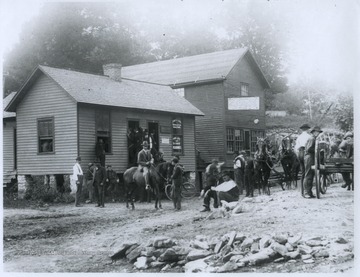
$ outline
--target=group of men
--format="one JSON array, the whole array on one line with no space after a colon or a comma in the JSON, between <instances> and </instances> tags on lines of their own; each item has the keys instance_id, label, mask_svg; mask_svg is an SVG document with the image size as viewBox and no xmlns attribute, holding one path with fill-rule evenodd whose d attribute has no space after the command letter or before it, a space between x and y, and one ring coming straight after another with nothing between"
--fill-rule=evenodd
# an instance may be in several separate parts
<instances>
[{"instance_id":1,"label":"group of men","mask_svg":"<svg viewBox=\"0 0 360 277\"><path fill-rule=\"evenodd\" d=\"M317 137L323 132L320 127L316 126L312 128L307 124L302 124L304 125L300 126L301 133L296 140L296 143L294 149L298 157L300 163L301 175L302 196L306 198L315 198L315 197L312 191L315 172L312 167L315 163L315 146ZM345 134L343 140L339 146L339 153L340 157L344 157L351 158L353 154L353 133L350 131ZM350 175L350 173L342 173L343 178L345 183L342 187L346 188L347 187L350 191L350 186L352 182Z\"/></svg>"},{"instance_id":2,"label":"group of men","mask_svg":"<svg viewBox=\"0 0 360 277\"><path fill-rule=\"evenodd\" d=\"M97 160L93 163L89 163L87 170L84 175L81 166L81 157L77 157L75 165L73 167L73 173L72 177L76 184L75 205L77 207L82 207L81 202L82 192L83 186L86 186L88 193L89 198L86 203L91 203L96 200L97 204L96 207L105 208L105 189L111 190L113 192L118 181L118 177L115 171L113 170L111 165L107 165L106 169L101 164L100 160Z\"/></svg>"},{"instance_id":3,"label":"group of men","mask_svg":"<svg viewBox=\"0 0 360 277\"><path fill-rule=\"evenodd\" d=\"M246 192L246 197L253 197L254 187L254 182L253 178L254 170L254 162L252 158L247 156L245 151L235 152L235 157L233 161L234 165L234 182L229 176L228 172L221 173L224 181L219 185L221 177L220 170L222 164L215 159L212 162L206 169L206 185L199 196L204 197L203 204L204 208L202 212L210 211L210 203L211 197L214 201L214 208L216 208L221 204L221 200L228 202L237 201L245 188ZM323 132L319 126L311 127L307 124L303 124L300 128L301 133L296 140L294 150L300 163L301 175L302 196L305 198L313 198L315 197L312 191L315 172L312 167L315 163L315 145L317 137ZM345 135L338 147L340 157L352 158L353 154L353 133L349 131ZM341 186L349 190L352 182L350 173L342 173L345 184Z\"/></svg>"}]
</instances>

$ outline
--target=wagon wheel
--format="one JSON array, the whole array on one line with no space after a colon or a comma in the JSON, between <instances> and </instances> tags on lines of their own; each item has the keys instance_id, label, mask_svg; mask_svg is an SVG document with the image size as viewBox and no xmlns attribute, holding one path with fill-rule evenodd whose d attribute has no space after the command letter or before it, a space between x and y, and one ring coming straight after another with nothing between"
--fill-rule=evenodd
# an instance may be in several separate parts
<instances>
[{"instance_id":1,"label":"wagon wheel","mask_svg":"<svg viewBox=\"0 0 360 277\"><path fill-rule=\"evenodd\" d=\"M315 144L315 161L314 165L315 175L316 191L316 195L317 199L320 199L320 175L318 162L318 142L316 139Z\"/></svg>"},{"instance_id":2,"label":"wagon wheel","mask_svg":"<svg viewBox=\"0 0 360 277\"><path fill-rule=\"evenodd\" d=\"M320 171L319 181L320 183L320 192L323 194L325 194L327 190L327 180L328 176L323 172Z\"/></svg>"}]
</instances>

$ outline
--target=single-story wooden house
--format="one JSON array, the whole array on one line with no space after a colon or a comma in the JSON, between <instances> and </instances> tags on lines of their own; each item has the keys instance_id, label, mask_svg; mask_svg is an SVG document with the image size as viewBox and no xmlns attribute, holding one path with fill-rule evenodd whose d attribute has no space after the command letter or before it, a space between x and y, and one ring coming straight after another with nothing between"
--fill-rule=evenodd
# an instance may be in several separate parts
<instances>
[{"instance_id":1,"label":"single-story wooden house","mask_svg":"<svg viewBox=\"0 0 360 277\"><path fill-rule=\"evenodd\" d=\"M67 175L72 174L72 167L77 156L81 156L83 168L95 159L95 145L100 137L106 142L106 164L110 164L119 173L123 172L128 168L127 133L128 127L135 122L143 128L151 128L158 131L159 144L164 153L165 159L170 159L175 153L181 156L181 161L186 167L188 171L196 171L195 152L195 116L203 116L202 112L185 99L179 96L168 86L152 84L139 81L123 80L121 76L121 66L117 64L104 65L104 76L91 74L45 66L38 66L7 106L6 111L11 112L16 112L17 148L17 171L19 177L27 175L51 175L58 181L58 175ZM24 178L19 178L19 185Z\"/></svg>"},{"instance_id":2,"label":"single-story wooden house","mask_svg":"<svg viewBox=\"0 0 360 277\"><path fill-rule=\"evenodd\" d=\"M9 112L5 111L5 108L13 98L17 92L13 92L3 99L3 162L3 184L10 183L12 179L16 179L16 171L17 167L16 160L16 112Z\"/></svg>"},{"instance_id":3,"label":"single-story wooden house","mask_svg":"<svg viewBox=\"0 0 360 277\"><path fill-rule=\"evenodd\" d=\"M233 165L234 151L245 150L249 153L254 153L257 137L265 137L265 91L271 87L250 51L246 48L236 49L162 61L124 67L122 71L122 77L131 80L139 80L159 84L168 85L203 112L205 116L196 118L196 148L199 154L198 165L199 170L214 158L227 162L225 166L230 169Z\"/></svg>"}]
</instances>

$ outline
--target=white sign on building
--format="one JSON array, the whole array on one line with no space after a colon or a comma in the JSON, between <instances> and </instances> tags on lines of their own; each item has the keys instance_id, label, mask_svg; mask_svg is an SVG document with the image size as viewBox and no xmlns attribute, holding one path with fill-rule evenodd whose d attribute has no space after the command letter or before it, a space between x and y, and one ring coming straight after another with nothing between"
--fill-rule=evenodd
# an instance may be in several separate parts
<instances>
[{"instance_id":1,"label":"white sign on building","mask_svg":"<svg viewBox=\"0 0 360 277\"><path fill-rule=\"evenodd\" d=\"M236 98L228 98L228 110L259 110L260 106L260 98L258 97L238 97Z\"/></svg>"}]
</instances>

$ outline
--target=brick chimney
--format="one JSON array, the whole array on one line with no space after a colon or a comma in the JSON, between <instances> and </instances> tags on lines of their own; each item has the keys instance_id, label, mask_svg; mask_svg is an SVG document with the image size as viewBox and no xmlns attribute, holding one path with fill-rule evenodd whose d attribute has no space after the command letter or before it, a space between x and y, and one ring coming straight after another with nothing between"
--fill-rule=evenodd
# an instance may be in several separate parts
<instances>
[{"instance_id":1,"label":"brick chimney","mask_svg":"<svg viewBox=\"0 0 360 277\"><path fill-rule=\"evenodd\" d=\"M116 81L121 82L121 71L122 65L117 63L110 63L112 64L107 64L103 65L103 74Z\"/></svg>"}]
</instances>

